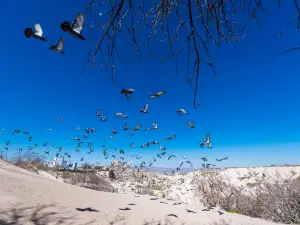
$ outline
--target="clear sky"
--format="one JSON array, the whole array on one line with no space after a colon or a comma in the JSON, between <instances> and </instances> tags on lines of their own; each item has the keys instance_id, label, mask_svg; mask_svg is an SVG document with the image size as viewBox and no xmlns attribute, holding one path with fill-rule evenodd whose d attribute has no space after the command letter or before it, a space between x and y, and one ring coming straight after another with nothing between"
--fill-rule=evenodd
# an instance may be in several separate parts
<instances>
[{"instance_id":1,"label":"clear sky","mask_svg":"<svg viewBox=\"0 0 300 225\"><path fill-rule=\"evenodd\" d=\"M25 135L11 135L12 131L17 128L31 132L33 139L32 143L44 144L45 140L55 146L64 146L63 152L70 152L75 160L83 156L90 162L104 162L100 145L106 144L110 152L114 148L124 148L127 160L130 153L136 153L148 159L160 152L153 147L144 149L131 149L128 145L133 141L137 146L148 141L157 140L167 147L167 152L186 156L197 166L201 165L201 157L205 156L215 164L215 158L228 156L229 160L221 163L220 166L268 165L272 164L299 163L300 149L300 92L299 61L300 51L281 55L276 54L288 48L300 45L299 34L295 30L296 24L291 25L282 38L277 35L296 12L292 4L284 3L280 9L273 6L266 14L260 14L261 23L259 28L253 21L247 29L245 38L238 44L224 45L219 48L211 47L211 51L218 75L212 78L212 72L204 67L199 82L199 100L202 104L196 111L193 107L193 92L185 81L185 73L186 61L181 58L179 76L174 76L174 63L159 64L159 59L148 54L146 45L142 41L141 56L130 63L116 63L116 74L114 88L106 73L100 71L100 60L94 70L88 65L82 75L81 72L83 64L89 51L93 49L102 31L93 31L89 26L91 19L87 14L87 23L83 31L88 41L78 40L60 29L60 23L64 21L72 21L79 11L83 11L86 1L56 0L48 1L28 0L19 2L9 1L4 2L1 42L0 66L1 98L2 106L0 120L0 127L9 131L0 133L0 142L4 147L6 140L11 140L8 153L13 156L19 145L26 149L29 144ZM81 128L90 127L97 128L97 133L88 137L93 144L96 151L90 155L86 155L87 149L83 149L75 155L76 141L68 139L69 135L83 137L82 129L78 135L75 130L77 126ZM49 42L45 43L24 37L24 29L35 23L40 23ZM142 123L144 127L150 127L155 119L160 127L158 131L138 131L135 137L129 136L129 132L121 132L121 126L126 122L132 127ZM49 44L56 44L61 35L65 41L65 56L49 50ZM207 131L211 133L213 149L201 149L199 145ZM129 101L119 92L123 88L134 88L135 92ZM156 166L170 167L178 163L158 159ZM148 97L159 90L167 90L166 94L155 100ZM99 118L95 117L95 109L106 115L107 122L98 122ZM145 103L149 103L149 112L146 116L138 113ZM175 111L180 108L184 108L190 113L186 116L180 118ZM129 119L118 119L114 116L118 111L129 115ZM120 131L114 140L109 139L112 127ZM158 43L153 50L158 54L163 47L164 43ZM162 140L173 133L178 135L176 139L169 141ZM185 119L195 122L195 129L189 129ZM64 123L57 123L59 118L64 118ZM52 150L50 155L54 156L56 151ZM52 132L44 131L51 127ZM39 148L40 153L46 149Z\"/></svg>"}]
</instances>

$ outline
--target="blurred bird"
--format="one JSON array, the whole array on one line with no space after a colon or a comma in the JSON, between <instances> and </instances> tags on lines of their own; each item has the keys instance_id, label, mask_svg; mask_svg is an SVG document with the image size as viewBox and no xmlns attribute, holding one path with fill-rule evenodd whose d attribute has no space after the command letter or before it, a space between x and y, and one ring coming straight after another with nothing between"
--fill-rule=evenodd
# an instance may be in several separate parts
<instances>
[{"instance_id":1,"label":"blurred bird","mask_svg":"<svg viewBox=\"0 0 300 225\"><path fill-rule=\"evenodd\" d=\"M158 125L156 121L155 121L151 124L153 125L153 129L156 130L158 129Z\"/></svg>"},{"instance_id":2,"label":"blurred bird","mask_svg":"<svg viewBox=\"0 0 300 225\"><path fill-rule=\"evenodd\" d=\"M100 112L99 109L97 109L95 114L96 116L100 116Z\"/></svg>"},{"instance_id":3,"label":"blurred bird","mask_svg":"<svg viewBox=\"0 0 300 225\"><path fill-rule=\"evenodd\" d=\"M145 106L139 111L143 113L148 113L148 104L143 105Z\"/></svg>"},{"instance_id":4,"label":"blurred bird","mask_svg":"<svg viewBox=\"0 0 300 225\"><path fill-rule=\"evenodd\" d=\"M130 95L134 93L134 89L122 89L121 92L122 95L123 93L126 97L128 101L130 99Z\"/></svg>"},{"instance_id":5,"label":"blurred bird","mask_svg":"<svg viewBox=\"0 0 300 225\"><path fill-rule=\"evenodd\" d=\"M62 37L61 36L57 44L58 45L52 45L50 48L50 50L53 50L61 54L64 54L63 47L64 49L64 42Z\"/></svg>"},{"instance_id":6,"label":"blurred bird","mask_svg":"<svg viewBox=\"0 0 300 225\"><path fill-rule=\"evenodd\" d=\"M140 129L142 126L143 125L137 125L136 127L132 128L132 130L136 131Z\"/></svg>"},{"instance_id":7,"label":"blurred bird","mask_svg":"<svg viewBox=\"0 0 300 225\"><path fill-rule=\"evenodd\" d=\"M160 96L166 93L166 91L160 91L156 93L151 95L150 98L152 99Z\"/></svg>"},{"instance_id":8,"label":"blurred bird","mask_svg":"<svg viewBox=\"0 0 300 225\"><path fill-rule=\"evenodd\" d=\"M43 31L40 24L36 23L38 24L34 24L34 30L31 28L26 28L24 32L24 33L27 38L32 38L30 37L43 41L47 41L43 36Z\"/></svg>"},{"instance_id":9,"label":"blurred bird","mask_svg":"<svg viewBox=\"0 0 300 225\"><path fill-rule=\"evenodd\" d=\"M66 21L61 24L61 28L64 32L68 32L72 35L82 40L86 40L85 39L81 34L84 24L84 15L80 13L76 16L76 17L74 21L73 21L71 25L70 23Z\"/></svg>"},{"instance_id":10,"label":"blurred bird","mask_svg":"<svg viewBox=\"0 0 300 225\"><path fill-rule=\"evenodd\" d=\"M223 157L225 158L217 159L216 160L216 161L220 161L227 160L229 158L227 157Z\"/></svg>"},{"instance_id":11,"label":"blurred bird","mask_svg":"<svg viewBox=\"0 0 300 225\"><path fill-rule=\"evenodd\" d=\"M164 139L166 140L170 140L175 138L176 137L178 136L175 134L170 136Z\"/></svg>"},{"instance_id":12,"label":"blurred bird","mask_svg":"<svg viewBox=\"0 0 300 225\"><path fill-rule=\"evenodd\" d=\"M189 128L194 128L195 127L194 122L191 122L187 120L188 125L189 123Z\"/></svg>"},{"instance_id":13,"label":"blurred bird","mask_svg":"<svg viewBox=\"0 0 300 225\"><path fill-rule=\"evenodd\" d=\"M182 113L184 114L188 114L188 112L184 109L178 109L177 112L181 117Z\"/></svg>"},{"instance_id":14,"label":"blurred bird","mask_svg":"<svg viewBox=\"0 0 300 225\"><path fill-rule=\"evenodd\" d=\"M128 130L128 124L126 122L123 127L123 131Z\"/></svg>"},{"instance_id":15,"label":"blurred bird","mask_svg":"<svg viewBox=\"0 0 300 225\"><path fill-rule=\"evenodd\" d=\"M100 120L98 121L106 121L106 117L102 114Z\"/></svg>"}]
</instances>

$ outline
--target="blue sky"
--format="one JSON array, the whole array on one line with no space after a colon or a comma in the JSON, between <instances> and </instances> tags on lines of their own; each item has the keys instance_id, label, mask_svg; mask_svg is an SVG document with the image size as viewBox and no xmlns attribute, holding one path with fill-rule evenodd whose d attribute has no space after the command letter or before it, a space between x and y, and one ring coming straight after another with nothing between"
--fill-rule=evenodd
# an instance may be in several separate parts
<instances>
[{"instance_id":1,"label":"blue sky","mask_svg":"<svg viewBox=\"0 0 300 225\"><path fill-rule=\"evenodd\" d=\"M300 52L295 51L288 54L278 55L280 51L299 45L299 34L295 31L296 25L292 24L282 37L278 37L279 32L296 12L292 4L283 3L282 8L271 7L270 11L265 14L260 14L261 22L259 28L253 21L247 29L245 38L239 44L225 45L219 48L211 46L211 51L218 75L214 78L210 70L203 67L199 82L198 100L202 104L196 111L193 107L193 92L185 81L186 60L184 56L180 61L179 76L174 75L174 62L161 64L158 59L149 55L143 42L141 56L129 64L116 62L116 74L114 88L106 73L100 71L100 61L93 70L89 65L81 75L82 66L89 51L93 50L99 34L89 28L87 24L83 31L88 41L78 40L59 29L62 21L72 21L78 12L83 11L86 1L46 1L28 0L17 5L11 1L5 1L3 15L6 19L3 29L6 33L0 37L2 44L0 57L1 63L0 72L2 109L0 119L0 126L9 130L9 133L0 133L0 143L4 146L6 140L11 140L9 154L13 155L17 147L30 145L24 135L10 135L15 128L29 131L33 137L33 143L43 144L46 140L55 146L62 145L65 151L71 152L74 159L85 156L86 160L105 162L102 156L100 144L106 144L111 151L116 147L124 149L126 153L136 153L148 159L160 152L154 148L144 149L131 149L127 146L132 142L138 145L153 140L161 141L167 148L168 152L187 156L196 166L201 164L201 157L206 156L214 162L215 158L228 156L229 160L219 165L224 166L267 165L273 164L296 163L300 155L300 118L299 89L300 82L298 61ZM75 154L76 141L67 139L69 135L76 136L76 126L83 128L94 127L98 132L88 138L95 146L95 153L88 156L85 149L79 154ZM112 141L109 137L112 127L120 130L125 121L132 127L140 123L149 128L154 120L158 121L159 131L139 132L133 138L124 132L116 135L116 139ZM40 23L49 42L45 43L25 38L23 31L35 23ZM65 41L65 55L60 55L48 49L50 44L55 44L62 35ZM209 150L198 148L207 131L211 132L213 148ZM121 88L134 88L135 92L129 102L120 93ZM107 116L108 121L101 124L95 116L96 108ZM168 90L165 95L153 100L148 97L159 90ZM175 111L179 108L184 108L189 112L189 116L179 117ZM139 111L145 103L149 103L149 114L141 115ZM162 160L157 163L158 166L174 166L178 163ZM118 112L129 114L129 119L117 119L114 114ZM164 42L153 46L157 54L164 49ZM175 139L167 142L162 139L175 133L179 136ZM195 122L196 129L188 129L186 119ZM65 122L61 124L56 121L60 118L64 118ZM53 132L45 132L46 128L52 128ZM87 15L87 23L91 23L91 18ZM51 154L56 154L52 149Z\"/></svg>"}]
</instances>

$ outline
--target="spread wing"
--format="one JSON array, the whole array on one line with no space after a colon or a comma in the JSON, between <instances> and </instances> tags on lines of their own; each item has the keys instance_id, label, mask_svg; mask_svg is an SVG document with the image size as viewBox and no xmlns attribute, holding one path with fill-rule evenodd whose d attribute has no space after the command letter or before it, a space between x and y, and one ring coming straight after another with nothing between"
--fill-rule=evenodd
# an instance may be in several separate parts
<instances>
[{"instance_id":1,"label":"spread wing","mask_svg":"<svg viewBox=\"0 0 300 225\"><path fill-rule=\"evenodd\" d=\"M144 109L146 112L148 109L148 104L145 104Z\"/></svg>"},{"instance_id":2,"label":"spread wing","mask_svg":"<svg viewBox=\"0 0 300 225\"><path fill-rule=\"evenodd\" d=\"M61 37L58 42L57 47L58 50L61 51L63 50L64 46L64 42L62 37Z\"/></svg>"},{"instance_id":3,"label":"spread wing","mask_svg":"<svg viewBox=\"0 0 300 225\"><path fill-rule=\"evenodd\" d=\"M34 34L38 36L42 37L43 31L40 25L41 24L34 24Z\"/></svg>"},{"instance_id":4,"label":"spread wing","mask_svg":"<svg viewBox=\"0 0 300 225\"><path fill-rule=\"evenodd\" d=\"M72 28L76 33L80 34L83 28L84 22L84 18L83 14L81 14L79 13L75 19L72 24Z\"/></svg>"}]
</instances>

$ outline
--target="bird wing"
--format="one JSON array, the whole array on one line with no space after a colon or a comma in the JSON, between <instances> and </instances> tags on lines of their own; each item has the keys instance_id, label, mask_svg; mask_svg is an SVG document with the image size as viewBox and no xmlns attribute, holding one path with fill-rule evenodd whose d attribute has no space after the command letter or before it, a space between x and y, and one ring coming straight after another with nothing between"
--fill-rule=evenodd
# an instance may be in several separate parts
<instances>
[{"instance_id":1,"label":"bird wing","mask_svg":"<svg viewBox=\"0 0 300 225\"><path fill-rule=\"evenodd\" d=\"M76 17L74 21L72 23L72 28L76 33L80 34L83 28L84 21L84 17L83 14L79 13Z\"/></svg>"},{"instance_id":2,"label":"bird wing","mask_svg":"<svg viewBox=\"0 0 300 225\"><path fill-rule=\"evenodd\" d=\"M191 126L191 122L187 120L186 120L189 125L190 126Z\"/></svg>"},{"instance_id":3,"label":"bird wing","mask_svg":"<svg viewBox=\"0 0 300 225\"><path fill-rule=\"evenodd\" d=\"M162 95L166 93L166 91L160 91L155 94L158 96Z\"/></svg>"},{"instance_id":4,"label":"bird wing","mask_svg":"<svg viewBox=\"0 0 300 225\"><path fill-rule=\"evenodd\" d=\"M57 50L62 51L64 47L64 42L62 37L61 37L58 42L57 46Z\"/></svg>"},{"instance_id":5,"label":"bird wing","mask_svg":"<svg viewBox=\"0 0 300 225\"><path fill-rule=\"evenodd\" d=\"M154 94L149 97L152 99L158 97L156 96L158 95Z\"/></svg>"},{"instance_id":6,"label":"bird wing","mask_svg":"<svg viewBox=\"0 0 300 225\"><path fill-rule=\"evenodd\" d=\"M144 109L142 110L147 111L148 109L148 104L145 104Z\"/></svg>"},{"instance_id":7,"label":"bird wing","mask_svg":"<svg viewBox=\"0 0 300 225\"><path fill-rule=\"evenodd\" d=\"M40 24L36 23L38 24L34 24L34 34L38 36L42 37L43 31Z\"/></svg>"}]
</instances>

